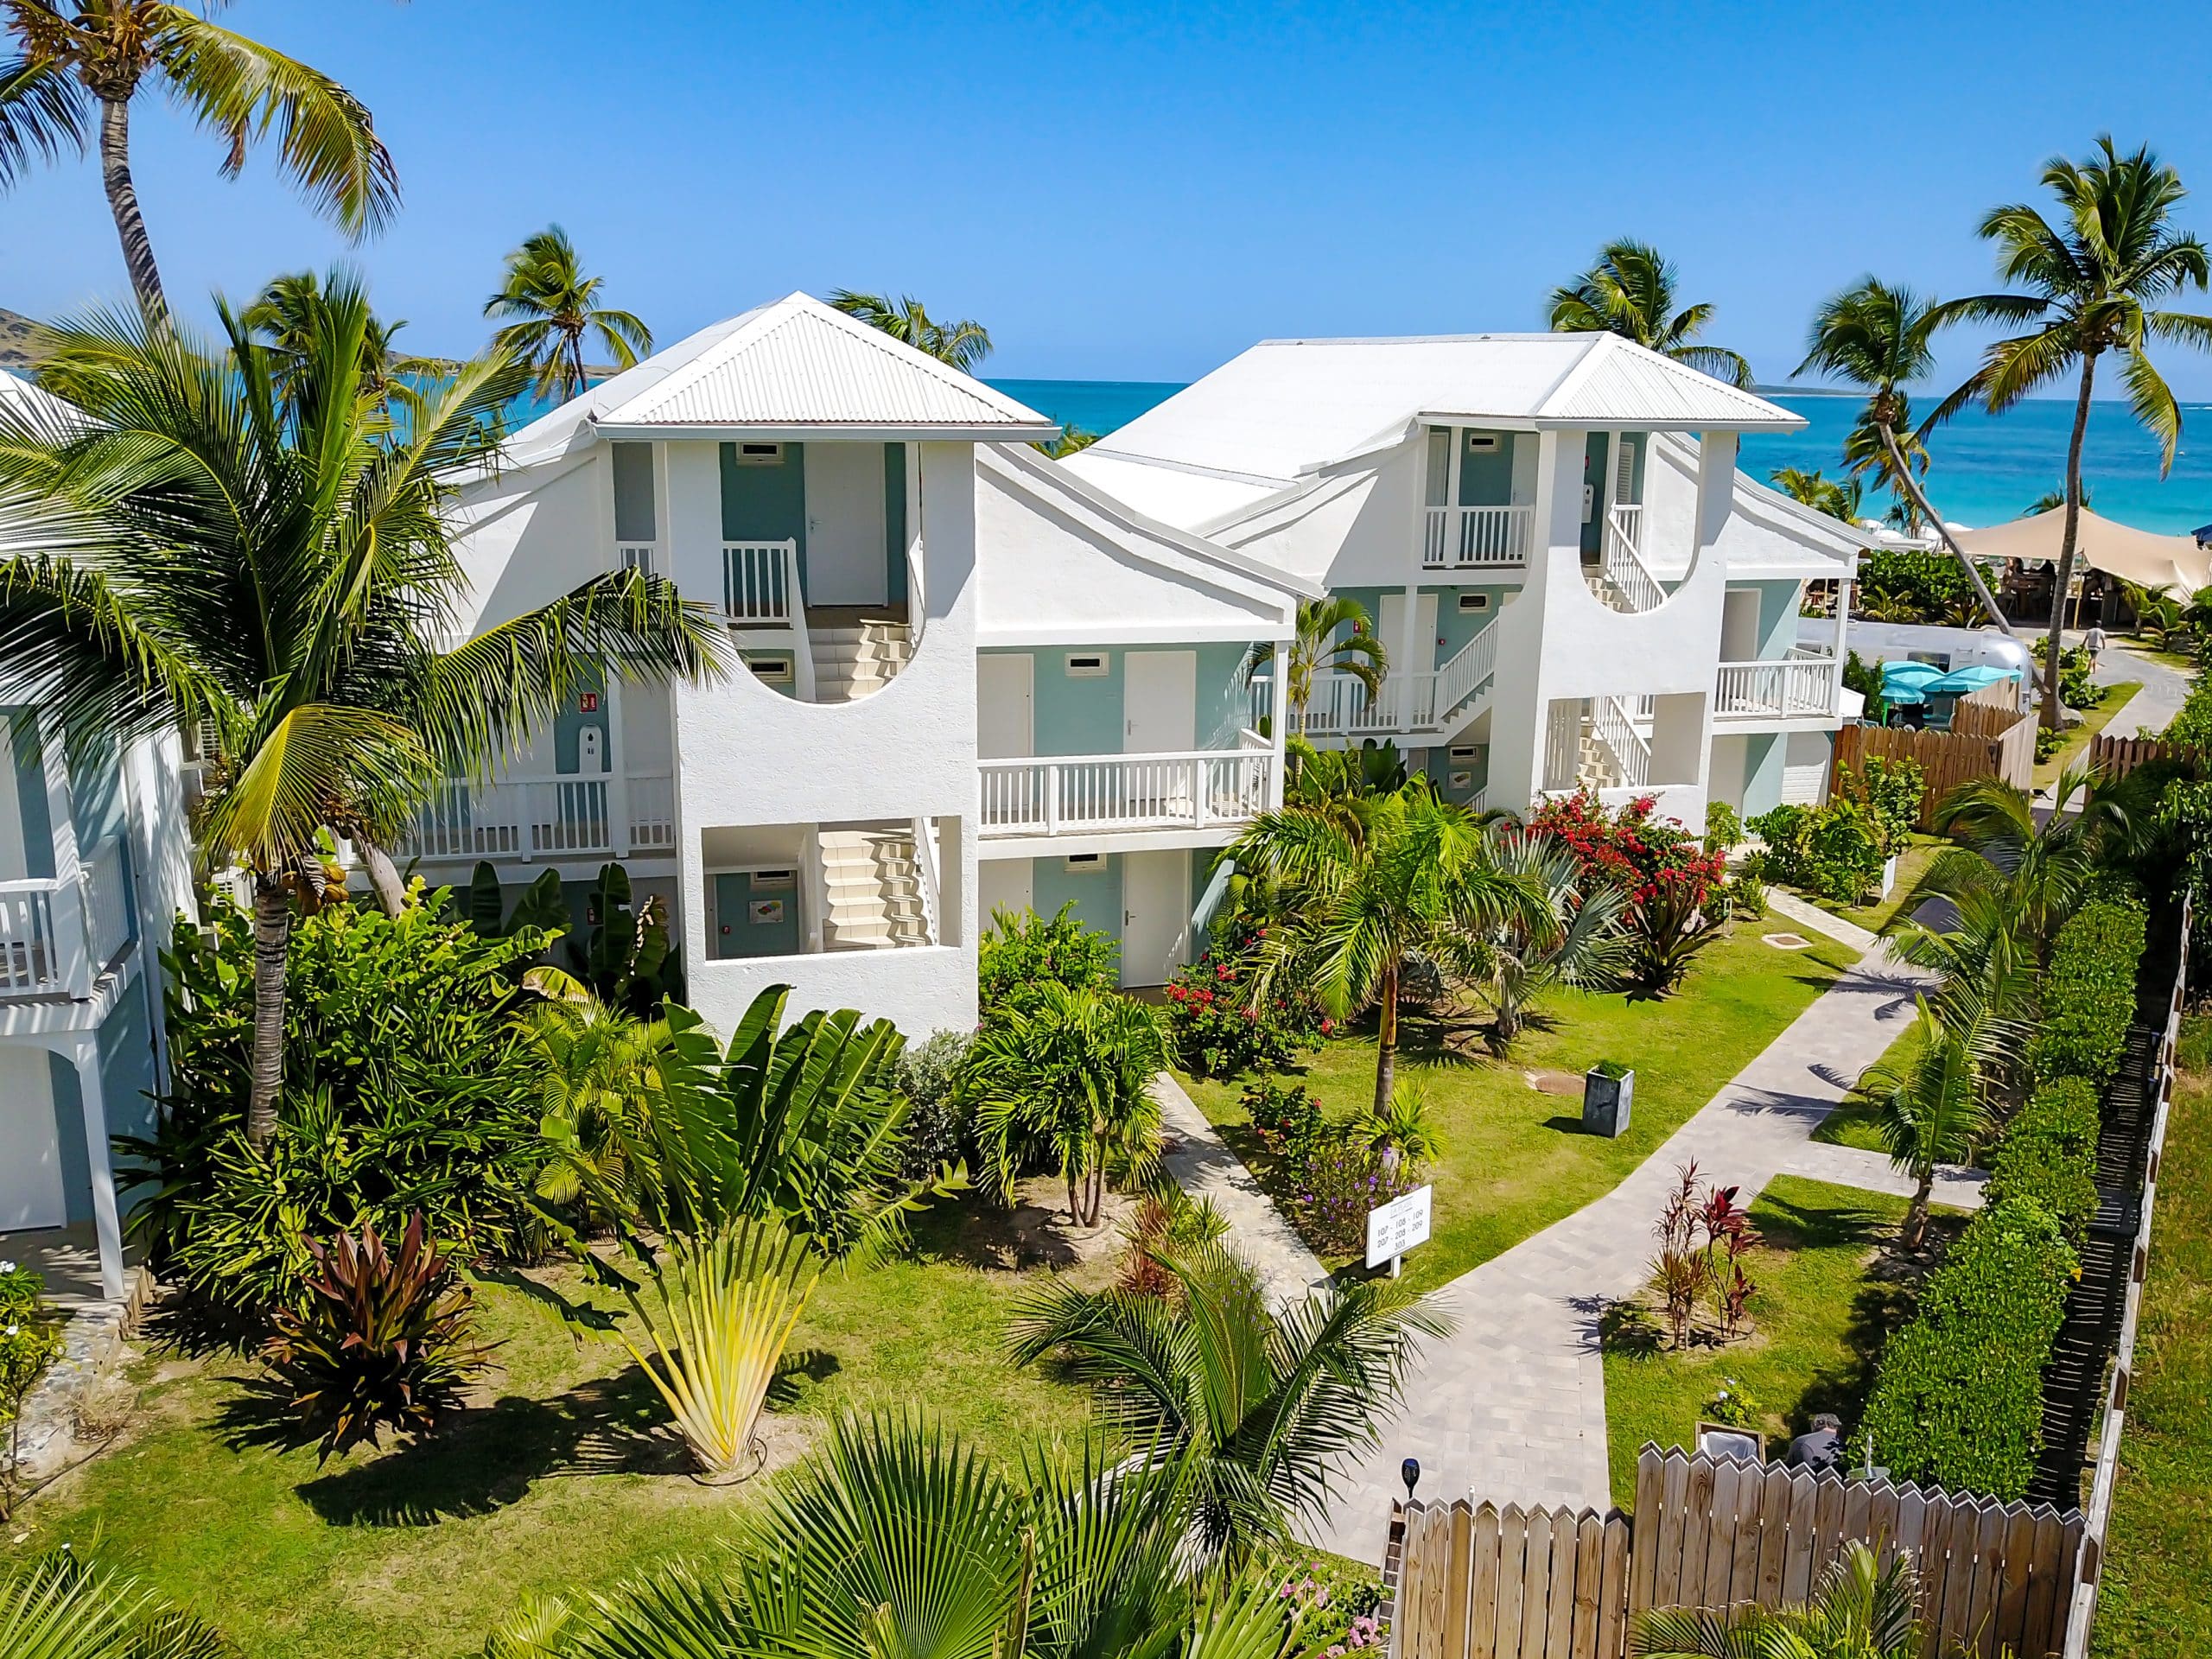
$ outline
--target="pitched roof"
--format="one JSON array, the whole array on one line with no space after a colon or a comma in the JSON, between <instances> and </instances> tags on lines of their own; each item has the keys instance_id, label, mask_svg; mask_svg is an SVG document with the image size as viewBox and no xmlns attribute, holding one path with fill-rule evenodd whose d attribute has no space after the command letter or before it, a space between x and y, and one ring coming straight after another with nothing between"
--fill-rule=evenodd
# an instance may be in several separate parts
<instances>
[{"instance_id":1,"label":"pitched roof","mask_svg":"<svg viewBox=\"0 0 2212 1659\"><path fill-rule=\"evenodd\" d=\"M558 453L588 434L659 436L738 431L798 438L809 435L1018 442L1057 434L1057 425L1001 391L800 292L699 331L584 394L516 434L510 452L524 462Z\"/></svg>"},{"instance_id":2,"label":"pitched roof","mask_svg":"<svg viewBox=\"0 0 2212 1659\"><path fill-rule=\"evenodd\" d=\"M1087 456L1161 466L1276 487L1374 447L1397 442L1415 421L1426 418L1527 428L1607 426L1675 430L1794 429L1805 423L1789 411L1611 334L1545 334L1262 341L1084 452Z\"/></svg>"}]
</instances>

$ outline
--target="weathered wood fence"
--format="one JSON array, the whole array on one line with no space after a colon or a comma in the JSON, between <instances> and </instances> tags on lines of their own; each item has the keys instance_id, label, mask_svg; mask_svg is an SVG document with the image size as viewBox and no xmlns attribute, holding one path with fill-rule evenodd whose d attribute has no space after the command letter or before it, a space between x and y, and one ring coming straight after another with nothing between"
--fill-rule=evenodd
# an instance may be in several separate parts
<instances>
[{"instance_id":1,"label":"weathered wood fence","mask_svg":"<svg viewBox=\"0 0 2212 1659\"><path fill-rule=\"evenodd\" d=\"M2082 759L2087 765L2098 768L2105 782L2113 781L2156 760L2176 760L2194 761L2198 776L2202 776L2202 760L2194 749L2177 747L2155 736L2143 734L2115 738L2101 733L2093 736Z\"/></svg>"},{"instance_id":2,"label":"weathered wood fence","mask_svg":"<svg viewBox=\"0 0 2212 1659\"><path fill-rule=\"evenodd\" d=\"M1921 828L1932 830L1942 800L1960 784L1974 778L1995 777L2024 791L2031 789L2034 762L2035 723L2033 717L1988 697L1990 693L2011 694L2010 683L1958 700L1951 731L1847 725L1837 732L1830 776L1831 793L1838 788L1843 768L1859 769L1868 758L1913 761L1921 767L1926 783L1921 807Z\"/></svg>"},{"instance_id":3,"label":"weathered wood fence","mask_svg":"<svg viewBox=\"0 0 2212 1659\"><path fill-rule=\"evenodd\" d=\"M1396 1659L1622 1659L1634 1618L1649 1609L1802 1602L1848 1539L1863 1541L1886 1559L1908 1552L1917 1566L1928 1659L1961 1650L1992 1659L2002 1649L2031 1659L2060 1653L2075 1592L2085 1523L2081 1514L1872 1482L1646 1448L1639 1455L1635 1518L1468 1503L1404 1505L1400 1513L1391 1643Z\"/></svg>"}]
</instances>

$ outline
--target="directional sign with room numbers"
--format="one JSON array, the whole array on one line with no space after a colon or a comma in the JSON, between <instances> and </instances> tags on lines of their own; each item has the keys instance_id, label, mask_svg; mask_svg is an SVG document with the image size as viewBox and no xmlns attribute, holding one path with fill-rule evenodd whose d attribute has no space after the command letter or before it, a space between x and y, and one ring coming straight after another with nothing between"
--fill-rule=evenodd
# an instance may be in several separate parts
<instances>
[{"instance_id":1,"label":"directional sign with room numbers","mask_svg":"<svg viewBox=\"0 0 2212 1659\"><path fill-rule=\"evenodd\" d=\"M1365 1263L1371 1269L1384 1265L1412 1248L1427 1241L1430 1236L1433 1187L1426 1185L1368 1212Z\"/></svg>"}]
</instances>

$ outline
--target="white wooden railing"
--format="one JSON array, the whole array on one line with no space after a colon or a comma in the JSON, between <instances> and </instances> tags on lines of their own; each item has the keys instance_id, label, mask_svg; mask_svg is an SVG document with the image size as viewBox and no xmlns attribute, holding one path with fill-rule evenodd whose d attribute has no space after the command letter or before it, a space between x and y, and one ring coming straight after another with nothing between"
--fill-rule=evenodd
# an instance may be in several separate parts
<instances>
[{"instance_id":1,"label":"white wooden railing","mask_svg":"<svg viewBox=\"0 0 2212 1659\"><path fill-rule=\"evenodd\" d=\"M789 626L803 608L798 565L798 545L795 538L772 542L728 542L724 543L724 611L732 626L740 627Z\"/></svg>"},{"instance_id":2,"label":"white wooden railing","mask_svg":"<svg viewBox=\"0 0 2212 1659\"><path fill-rule=\"evenodd\" d=\"M51 880L35 879L0 883L0 995L16 997L66 994L67 988L54 912L58 884Z\"/></svg>"},{"instance_id":3,"label":"white wooden railing","mask_svg":"<svg viewBox=\"0 0 2212 1659\"><path fill-rule=\"evenodd\" d=\"M1430 569L1510 568L1525 565L1533 530L1534 508L1527 505L1471 506L1428 506L1426 511L1421 563Z\"/></svg>"},{"instance_id":4,"label":"white wooden railing","mask_svg":"<svg viewBox=\"0 0 2212 1659\"><path fill-rule=\"evenodd\" d=\"M118 835L94 847L84 866L86 918L91 944L91 968L96 973L115 962L132 939L129 865L124 841Z\"/></svg>"},{"instance_id":5,"label":"white wooden railing","mask_svg":"<svg viewBox=\"0 0 2212 1659\"><path fill-rule=\"evenodd\" d=\"M133 938L130 865L125 842L118 835L87 850L73 885L48 877L0 882L0 998L66 996L81 998L91 995L94 979L122 957Z\"/></svg>"},{"instance_id":6,"label":"white wooden railing","mask_svg":"<svg viewBox=\"0 0 2212 1659\"><path fill-rule=\"evenodd\" d=\"M1205 828L1247 822L1268 807L1275 759L1271 745L1236 750L1171 753L991 760L980 761L980 833L987 837L1153 828Z\"/></svg>"},{"instance_id":7,"label":"white wooden railing","mask_svg":"<svg viewBox=\"0 0 2212 1659\"><path fill-rule=\"evenodd\" d=\"M512 859L524 862L548 858L608 856L672 851L675 846L674 791L671 773L620 776L606 774L503 779L489 785L450 779L438 787L403 844L406 853L425 859Z\"/></svg>"},{"instance_id":8,"label":"white wooden railing","mask_svg":"<svg viewBox=\"0 0 2212 1659\"><path fill-rule=\"evenodd\" d=\"M667 574L657 543L649 542L627 542L617 543L617 565L620 569L637 571L643 575Z\"/></svg>"},{"instance_id":9,"label":"white wooden railing","mask_svg":"<svg viewBox=\"0 0 2212 1659\"><path fill-rule=\"evenodd\" d=\"M915 856L916 871L925 942L935 943L944 938L940 929L940 877L933 822L926 817L915 817L909 821Z\"/></svg>"},{"instance_id":10,"label":"white wooden railing","mask_svg":"<svg viewBox=\"0 0 2212 1659\"><path fill-rule=\"evenodd\" d=\"M1607 517L1599 575L1600 597L1614 609L1637 614L1657 608L1668 599L1667 592L1643 560L1639 550L1642 510L1640 504L1614 505Z\"/></svg>"},{"instance_id":11,"label":"white wooden railing","mask_svg":"<svg viewBox=\"0 0 2212 1659\"><path fill-rule=\"evenodd\" d=\"M1438 670L1409 674L1391 671L1373 695L1358 677L1340 672L1314 675L1311 696L1303 714L1292 713L1291 729L1309 736L1358 735L1414 733L1434 729L1458 713L1495 677L1497 634L1495 626L1484 629ZM1259 676L1249 683L1249 714L1254 725L1271 715L1272 679Z\"/></svg>"},{"instance_id":12,"label":"white wooden railing","mask_svg":"<svg viewBox=\"0 0 2212 1659\"><path fill-rule=\"evenodd\" d=\"M1434 717L1440 721L1448 720L1495 677L1499 626L1494 622L1478 633L1435 671L1432 700Z\"/></svg>"},{"instance_id":13,"label":"white wooden railing","mask_svg":"<svg viewBox=\"0 0 2212 1659\"><path fill-rule=\"evenodd\" d=\"M1813 647L1797 646L1787 658L1719 664L1713 713L1716 721L1808 716L1831 717L1839 708L1840 676L1832 654Z\"/></svg>"},{"instance_id":14,"label":"white wooden railing","mask_svg":"<svg viewBox=\"0 0 2212 1659\"><path fill-rule=\"evenodd\" d=\"M1594 698L1591 719L1593 734L1612 755L1621 785L1641 788L1649 783L1651 769L1651 742L1636 726L1629 705L1614 696Z\"/></svg>"}]
</instances>

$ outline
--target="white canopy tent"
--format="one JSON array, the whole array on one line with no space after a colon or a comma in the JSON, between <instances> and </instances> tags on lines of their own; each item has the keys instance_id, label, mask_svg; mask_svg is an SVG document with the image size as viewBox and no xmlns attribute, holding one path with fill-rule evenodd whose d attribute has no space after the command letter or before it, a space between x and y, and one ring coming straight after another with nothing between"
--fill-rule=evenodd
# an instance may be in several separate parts
<instances>
[{"instance_id":1,"label":"white canopy tent","mask_svg":"<svg viewBox=\"0 0 2212 1659\"><path fill-rule=\"evenodd\" d=\"M2084 507L2080 514L2075 569L2087 565L2152 590L2167 592L2183 601L2212 581L2212 556L2190 535L2158 535L2106 519ZM1980 530L1954 532L1960 545L1970 556L2031 563L2057 561L2063 534L2063 511L2055 510Z\"/></svg>"}]
</instances>

